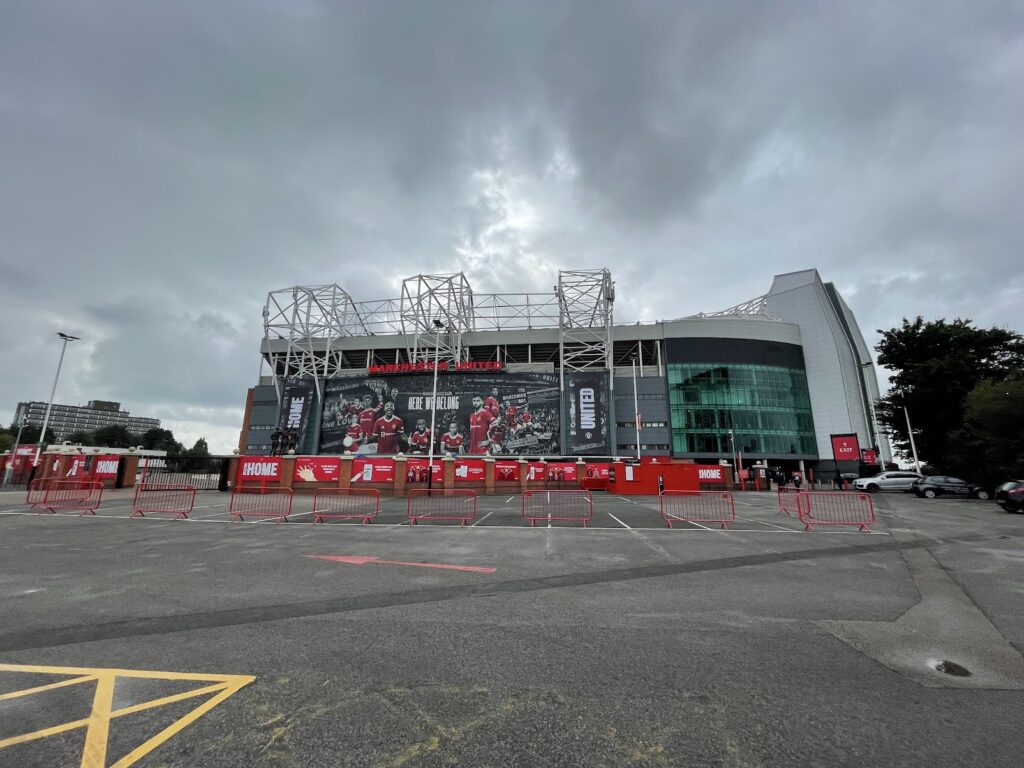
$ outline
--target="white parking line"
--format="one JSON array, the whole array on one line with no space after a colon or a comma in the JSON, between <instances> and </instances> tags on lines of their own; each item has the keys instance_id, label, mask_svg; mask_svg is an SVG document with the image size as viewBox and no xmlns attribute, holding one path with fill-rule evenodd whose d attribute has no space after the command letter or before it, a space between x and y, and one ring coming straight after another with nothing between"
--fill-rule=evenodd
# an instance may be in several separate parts
<instances>
[{"instance_id":1,"label":"white parking line","mask_svg":"<svg viewBox=\"0 0 1024 768\"><path fill-rule=\"evenodd\" d=\"M505 504L507 504L515 498L516 498L515 496L511 496L506 500Z\"/></svg>"},{"instance_id":2,"label":"white parking line","mask_svg":"<svg viewBox=\"0 0 1024 768\"><path fill-rule=\"evenodd\" d=\"M635 505L638 505L638 502L636 502L628 498L621 496L617 496L616 498L626 501Z\"/></svg>"},{"instance_id":3,"label":"white parking line","mask_svg":"<svg viewBox=\"0 0 1024 768\"><path fill-rule=\"evenodd\" d=\"M470 527L474 527L485 520L492 515L498 510L493 510L488 513L483 517L474 522Z\"/></svg>"},{"instance_id":4,"label":"white parking line","mask_svg":"<svg viewBox=\"0 0 1024 768\"><path fill-rule=\"evenodd\" d=\"M611 513L607 513L611 518L627 529L632 528L617 517Z\"/></svg>"},{"instance_id":5,"label":"white parking line","mask_svg":"<svg viewBox=\"0 0 1024 768\"><path fill-rule=\"evenodd\" d=\"M742 517L737 515L737 519L761 524L787 531L793 531L794 529L755 519Z\"/></svg>"}]
</instances>

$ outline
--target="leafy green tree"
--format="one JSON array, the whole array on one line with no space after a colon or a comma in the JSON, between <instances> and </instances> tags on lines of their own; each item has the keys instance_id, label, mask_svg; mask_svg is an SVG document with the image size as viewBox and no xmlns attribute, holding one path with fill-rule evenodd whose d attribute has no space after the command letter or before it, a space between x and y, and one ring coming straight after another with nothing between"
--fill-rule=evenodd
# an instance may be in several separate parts
<instances>
[{"instance_id":1,"label":"leafy green tree","mask_svg":"<svg viewBox=\"0 0 1024 768\"><path fill-rule=\"evenodd\" d=\"M127 448L136 444L135 436L125 427L121 425L107 425L96 430L93 434L96 446L114 447L119 448Z\"/></svg>"},{"instance_id":2,"label":"leafy green tree","mask_svg":"<svg viewBox=\"0 0 1024 768\"><path fill-rule=\"evenodd\" d=\"M6 431L0 432L0 453L11 450L14 443L15 436Z\"/></svg>"},{"instance_id":3,"label":"leafy green tree","mask_svg":"<svg viewBox=\"0 0 1024 768\"><path fill-rule=\"evenodd\" d=\"M210 455L207 442L204 438L199 438L191 449L187 452L189 456L196 457L209 457Z\"/></svg>"},{"instance_id":4,"label":"leafy green tree","mask_svg":"<svg viewBox=\"0 0 1024 768\"><path fill-rule=\"evenodd\" d=\"M95 444L95 437L94 433L85 431L77 431L68 435L66 439L72 443L76 444L89 445Z\"/></svg>"},{"instance_id":5,"label":"leafy green tree","mask_svg":"<svg viewBox=\"0 0 1024 768\"><path fill-rule=\"evenodd\" d=\"M907 408L913 422L919 457L946 472L959 473L957 462L952 456L953 438L962 439L967 397L983 381L1001 381L1024 366L1024 340L1019 334L1000 328L985 329L974 327L969 319L957 319L949 323L942 319L926 322L919 316L913 322L904 318L900 327L878 332L883 336L876 347L879 363L892 371L890 392L878 403L877 418L890 434L896 447L909 455L909 445L903 408Z\"/></svg>"},{"instance_id":6,"label":"leafy green tree","mask_svg":"<svg viewBox=\"0 0 1024 768\"><path fill-rule=\"evenodd\" d=\"M986 381L979 384L967 397L965 408L965 426L955 434L950 456L960 473L991 489L1006 479L1024 479L1024 374L1017 374L1000 381Z\"/></svg>"},{"instance_id":7,"label":"leafy green tree","mask_svg":"<svg viewBox=\"0 0 1024 768\"><path fill-rule=\"evenodd\" d=\"M21 444L34 444L39 442L40 434L40 427L33 425L26 425L22 431L21 436ZM50 444L56 443L56 439L52 429L48 427L46 431L46 437L43 442ZM18 425L12 425L10 432L16 436L18 432Z\"/></svg>"},{"instance_id":8,"label":"leafy green tree","mask_svg":"<svg viewBox=\"0 0 1024 768\"><path fill-rule=\"evenodd\" d=\"M164 450L170 455L176 455L184 452L184 447L176 440L172 431L168 429L153 428L143 433L140 439L140 443L142 447L150 450Z\"/></svg>"}]
</instances>

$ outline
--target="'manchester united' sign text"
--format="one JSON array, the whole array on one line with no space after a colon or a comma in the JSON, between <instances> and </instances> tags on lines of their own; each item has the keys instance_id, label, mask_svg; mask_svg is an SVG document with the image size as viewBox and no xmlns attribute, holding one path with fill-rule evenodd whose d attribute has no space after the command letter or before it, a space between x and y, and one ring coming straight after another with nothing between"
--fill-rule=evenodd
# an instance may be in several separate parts
<instances>
[{"instance_id":1,"label":"'manchester united' sign text","mask_svg":"<svg viewBox=\"0 0 1024 768\"><path fill-rule=\"evenodd\" d=\"M496 361L461 361L453 365L446 361L439 361L436 368L440 372L487 372L504 371L504 364ZM379 365L371 365L368 369L369 374L397 374L431 372L435 371L433 361L427 362L421 361L417 362Z\"/></svg>"}]
</instances>

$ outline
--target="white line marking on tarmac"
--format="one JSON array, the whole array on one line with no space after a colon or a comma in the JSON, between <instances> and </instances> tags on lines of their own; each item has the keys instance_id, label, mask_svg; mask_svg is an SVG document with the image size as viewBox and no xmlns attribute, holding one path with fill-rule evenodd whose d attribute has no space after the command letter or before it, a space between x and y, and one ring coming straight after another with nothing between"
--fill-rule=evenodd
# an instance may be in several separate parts
<instances>
[{"instance_id":1,"label":"white line marking on tarmac","mask_svg":"<svg viewBox=\"0 0 1024 768\"><path fill-rule=\"evenodd\" d=\"M695 525L702 529L710 531L722 530L720 529L713 529L691 520L692 521L686 521L694 525Z\"/></svg>"},{"instance_id":2,"label":"white line marking on tarmac","mask_svg":"<svg viewBox=\"0 0 1024 768\"><path fill-rule=\"evenodd\" d=\"M506 500L505 504L509 503L511 501L515 498L515 496L511 496Z\"/></svg>"},{"instance_id":3,"label":"white line marking on tarmac","mask_svg":"<svg viewBox=\"0 0 1024 768\"><path fill-rule=\"evenodd\" d=\"M608 515L622 526L627 529L631 529L631 527L609 512Z\"/></svg>"},{"instance_id":4,"label":"white line marking on tarmac","mask_svg":"<svg viewBox=\"0 0 1024 768\"><path fill-rule=\"evenodd\" d=\"M485 520L496 512L498 510L492 510L491 512L487 513L484 517L479 519L473 523L470 527L474 527Z\"/></svg>"},{"instance_id":5,"label":"white line marking on tarmac","mask_svg":"<svg viewBox=\"0 0 1024 768\"><path fill-rule=\"evenodd\" d=\"M626 501L635 505L638 505L638 502L636 502L628 498L621 496L617 496L616 498Z\"/></svg>"},{"instance_id":6,"label":"white line marking on tarmac","mask_svg":"<svg viewBox=\"0 0 1024 768\"><path fill-rule=\"evenodd\" d=\"M790 531L795 530L790 528L789 528L772 523L754 519L742 517L737 515L737 519L742 520L753 522L773 527L781 530Z\"/></svg>"}]
</instances>

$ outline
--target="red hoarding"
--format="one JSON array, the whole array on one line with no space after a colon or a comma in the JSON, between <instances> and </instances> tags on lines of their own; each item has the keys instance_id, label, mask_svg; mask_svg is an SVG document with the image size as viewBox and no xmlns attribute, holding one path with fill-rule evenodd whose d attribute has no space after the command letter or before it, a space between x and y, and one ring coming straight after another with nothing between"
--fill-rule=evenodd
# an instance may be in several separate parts
<instances>
[{"instance_id":1,"label":"red hoarding","mask_svg":"<svg viewBox=\"0 0 1024 768\"><path fill-rule=\"evenodd\" d=\"M859 442L856 434L844 434L840 435L834 434L831 437L834 461L858 461L860 458L860 451Z\"/></svg>"},{"instance_id":2,"label":"red hoarding","mask_svg":"<svg viewBox=\"0 0 1024 768\"><path fill-rule=\"evenodd\" d=\"M337 483L340 476L340 459L336 457L300 457L295 460L293 472L293 482L318 482Z\"/></svg>"},{"instance_id":3,"label":"red hoarding","mask_svg":"<svg viewBox=\"0 0 1024 768\"><path fill-rule=\"evenodd\" d=\"M879 464L878 452L873 449L861 449L861 461L866 464Z\"/></svg>"},{"instance_id":4,"label":"red hoarding","mask_svg":"<svg viewBox=\"0 0 1024 768\"><path fill-rule=\"evenodd\" d=\"M406 478L407 482L427 482L427 475L428 459L409 458L406 464ZM440 483L443 478L443 468L441 462L436 458L432 466L432 483Z\"/></svg>"},{"instance_id":5,"label":"red hoarding","mask_svg":"<svg viewBox=\"0 0 1024 768\"><path fill-rule=\"evenodd\" d=\"M566 462L549 463L547 471L547 479L553 481L575 481L577 477L576 463Z\"/></svg>"},{"instance_id":6,"label":"red hoarding","mask_svg":"<svg viewBox=\"0 0 1024 768\"><path fill-rule=\"evenodd\" d=\"M395 475L395 463L393 459L387 458L356 458L353 462L351 483L393 483Z\"/></svg>"},{"instance_id":7,"label":"red hoarding","mask_svg":"<svg viewBox=\"0 0 1024 768\"><path fill-rule=\"evenodd\" d=\"M546 479L546 474L548 466L546 462L528 462L526 466L527 480L530 481L542 481Z\"/></svg>"},{"instance_id":8,"label":"red hoarding","mask_svg":"<svg viewBox=\"0 0 1024 768\"><path fill-rule=\"evenodd\" d=\"M455 461L455 482L484 482L485 461L481 459L460 459Z\"/></svg>"},{"instance_id":9,"label":"red hoarding","mask_svg":"<svg viewBox=\"0 0 1024 768\"><path fill-rule=\"evenodd\" d=\"M609 475L609 471L611 467L611 463L588 463L584 471L584 475L586 479L608 479Z\"/></svg>"},{"instance_id":10,"label":"red hoarding","mask_svg":"<svg viewBox=\"0 0 1024 768\"><path fill-rule=\"evenodd\" d=\"M117 476L120 459L118 455L100 455L93 458L92 475L97 478L107 479L116 478Z\"/></svg>"},{"instance_id":11,"label":"red hoarding","mask_svg":"<svg viewBox=\"0 0 1024 768\"><path fill-rule=\"evenodd\" d=\"M278 457L254 456L240 457L238 475L240 483L259 481L279 480L281 476L282 459Z\"/></svg>"},{"instance_id":12,"label":"red hoarding","mask_svg":"<svg viewBox=\"0 0 1024 768\"><path fill-rule=\"evenodd\" d=\"M518 461L495 461L495 481L500 482L514 482L520 480L520 466Z\"/></svg>"}]
</instances>

